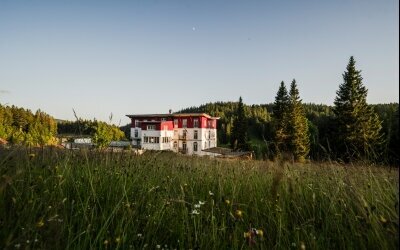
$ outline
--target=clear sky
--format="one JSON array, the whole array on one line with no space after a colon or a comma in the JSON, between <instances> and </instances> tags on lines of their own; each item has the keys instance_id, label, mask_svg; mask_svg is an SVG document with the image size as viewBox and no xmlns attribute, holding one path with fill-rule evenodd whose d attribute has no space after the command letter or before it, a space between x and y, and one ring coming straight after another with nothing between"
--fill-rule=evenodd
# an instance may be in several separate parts
<instances>
[{"instance_id":1,"label":"clear sky","mask_svg":"<svg viewBox=\"0 0 400 250\"><path fill-rule=\"evenodd\" d=\"M28 108L34 111L40 109L59 119L73 119L73 107L82 118L105 120L113 113L113 123L125 124L129 121L124 114L147 113L163 113L215 101L237 101L240 95L246 104L272 103L281 80L289 84L292 79L296 79L303 102L332 104L350 56L355 56L357 68L362 70L363 83L369 90L368 99L370 103L399 102L399 2L395 0L370 0L238 1L168 1L161 0L115 1L0 0L0 103Z\"/></svg>"}]
</instances>

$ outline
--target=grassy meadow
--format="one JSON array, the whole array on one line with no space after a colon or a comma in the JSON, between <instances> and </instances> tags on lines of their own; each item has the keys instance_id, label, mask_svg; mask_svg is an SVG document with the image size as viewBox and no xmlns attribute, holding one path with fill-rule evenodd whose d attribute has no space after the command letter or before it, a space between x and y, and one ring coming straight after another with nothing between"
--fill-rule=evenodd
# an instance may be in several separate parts
<instances>
[{"instance_id":1,"label":"grassy meadow","mask_svg":"<svg viewBox=\"0 0 400 250\"><path fill-rule=\"evenodd\" d=\"M332 163L316 163L302 164L278 162L226 160L181 156L166 152L150 152L140 156L127 152L120 153L50 149L30 151L24 148L15 149L0 149L0 249L248 249L399 249L399 186L398 169L360 165L339 165Z\"/></svg>"}]
</instances>

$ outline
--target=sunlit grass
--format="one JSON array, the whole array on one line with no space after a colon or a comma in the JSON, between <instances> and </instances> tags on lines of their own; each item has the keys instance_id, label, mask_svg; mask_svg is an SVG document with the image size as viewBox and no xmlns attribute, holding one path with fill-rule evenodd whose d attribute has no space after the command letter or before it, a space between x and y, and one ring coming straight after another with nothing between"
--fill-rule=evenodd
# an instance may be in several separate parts
<instances>
[{"instance_id":1,"label":"sunlit grass","mask_svg":"<svg viewBox=\"0 0 400 250\"><path fill-rule=\"evenodd\" d=\"M398 170L393 169L363 166L342 166L331 164L307 164L303 165L257 161L237 161L178 156L172 153L158 152L137 156L130 153L74 152L51 149L28 152L24 149L0 150L1 181L0 188L0 248L85 249L111 248L116 249L158 249L234 249L250 247L264 249L344 249L397 249L399 244L398 231L399 216L398 211L399 189Z\"/></svg>"}]
</instances>

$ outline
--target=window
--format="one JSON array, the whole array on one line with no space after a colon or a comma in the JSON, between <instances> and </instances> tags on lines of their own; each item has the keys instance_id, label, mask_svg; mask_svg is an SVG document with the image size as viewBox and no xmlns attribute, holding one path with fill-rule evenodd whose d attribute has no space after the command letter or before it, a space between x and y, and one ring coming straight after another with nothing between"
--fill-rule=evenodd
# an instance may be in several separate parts
<instances>
[{"instance_id":1,"label":"window","mask_svg":"<svg viewBox=\"0 0 400 250\"><path fill-rule=\"evenodd\" d=\"M148 137L146 135L144 138L144 143L148 143Z\"/></svg>"},{"instance_id":2,"label":"window","mask_svg":"<svg viewBox=\"0 0 400 250\"><path fill-rule=\"evenodd\" d=\"M135 120L135 127L139 127L139 120Z\"/></svg>"},{"instance_id":3,"label":"window","mask_svg":"<svg viewBox=\"0 0 400 250\"><path fill-rule=\"evenodd\" d=\"M183 136L181 137L186 138L187 131L185 130L183 130Z\"/></svg>"},{"instance_id":4,"label":"window","mask_svg":"<svg viewBox=\"0 0 400 250\"><path fill-rule=\"evenodd\" d=\"M138 136L138 130L136 128L134 131L134 137L137 138Z\"/></svg>"},{"instance_id":5,"label":"window","mask_svg":"<svg viewBox=\"0 0 400 250\"><path fill-rule=\"evenodd\" d=\"M147 130L155 130L156 129L156 125L147 125Z\"/></svg>"},{"instance_id":6,"label":"window","mask_svg":"<svg viewBox=\"0 0 400 250\"><path fill-rule=\"evenodd\" d=\"M182 127L185 128L187 128L187 119L183 119L182 123Z\"/></svg>"},{"instance_id":7,"label":"window","mask_svg":"<svg viewBox=\"0 0 400 250\"><path fill-rule=\"evenodd\" d=\"M209 129L211 126L211 120L208 120L207 125Z\"/></svg>"},{"instance_id":8,"label":"window","mask_svg":"<svg viewBox=\"0 0 400 250\"><path fill-rule=\"evenodd\" d=\"M182 150L185 151L186 151L187 147L187 146L186 142L183 142L182 145Z\"/></svg>"},{"instance_id":9,"label":"window","mask_svg":"<svg viewBox=\"0 0 400 250\"><path fill-rule=\"evenodd\" d=\"M193 126L194 128L198 128L199 126L199 121L197 118L193 120Z\"/></svg>"},{"instance_id":10,"label":"window","mask_svg":"<svg viewBox=\"0 0 400 250\"><path fill-rule=\"evenodd\" d=\"M173 143L173 147L176 149L178 146L177 142L176 141Z\"/></svg>"},{"instance_id":11,"label":"window","mask_svg":"<svg viewBox=\"0 0 400 250\"><path fill-rule=\"evenodd\" d=\"M161 121L166 121L168 119L164 118L161 118Z\"/></svg>"},{"instance_id":12,"label":"window","mask_svg":"<svg viewBox=\"0 0 400 250\"><path fill-rule=\"evenodd\" d=\"M174 119L174 127L177 128L178 126L178 119Z\"/></svg>"},{"instance_id":13,"label":"window","mask_svg":"<svg viewBox=\"0 0 400 250\"><path fill-rule=\"evenodd\" d=\"M196 130L194 130L194 139L198 139L198 131Z\"/></svg>"},{"instance_id":14,"label":"window","mask_svg":"<svg viewBox=\"0 0 400 250\"><path fill-rule=\"evenodd\" d=\"M193 151L196 152L198 151L198 144L199 143L195 142L193 144Z\"/></svg>"}]
</instances>

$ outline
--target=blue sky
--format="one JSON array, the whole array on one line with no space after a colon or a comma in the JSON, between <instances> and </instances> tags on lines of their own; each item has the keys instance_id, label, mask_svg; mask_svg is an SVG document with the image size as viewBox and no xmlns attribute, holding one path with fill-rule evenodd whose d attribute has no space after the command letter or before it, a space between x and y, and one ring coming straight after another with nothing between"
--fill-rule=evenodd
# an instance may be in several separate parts
<instances>
[{"instance_id":1,"label":"blue sky","mask_svg":"<svg viewBox=\"0 0 400 250\"><path fill-rule=\"evenodd\" d=\"M296 1L79 1L14 1L0 0L0 103L21 106L33 110L40 109L59 119L73 119L73 107L82 118L107 120L111 112L115 123L125 124L129 120L123 115L138 113L161 113L215 101L237 101L240 95L246 104L272 103L281 80L289 84L292 79L296 79L303 102L332 104L349 58L352 54L357 62L356 66L362 70L363 83L369 90L368 99L370 103L399 102L399 10L398 1L339 0L335 1L316 0Z\"/></svg>"}]
</instances>

